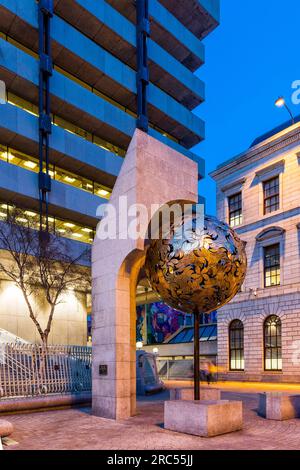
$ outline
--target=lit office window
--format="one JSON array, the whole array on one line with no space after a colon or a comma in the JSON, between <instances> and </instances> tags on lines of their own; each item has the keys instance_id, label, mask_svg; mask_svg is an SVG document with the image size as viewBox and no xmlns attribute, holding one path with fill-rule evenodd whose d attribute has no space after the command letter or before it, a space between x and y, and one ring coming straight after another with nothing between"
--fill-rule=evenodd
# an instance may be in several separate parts
<instances>
[{"instance_id":1,"label":"lit office window","mask_svg":"<svg viewBox=\"0 0 300 470\"><path fill-rule=\"evenodd\" d=\"M94 182L91 180L85 178L58 167L56 165L50 164L49 171L50 178L89 192L102 198L109 199L111 195L111 189L107 187ZM0 145L0 159L12 164L37 173L39 172L39 160L31 156L11 148Z\"/></svg>"},{"instance_id":2,"label":"lit office window","mask_svg":"<svg viewBox=\"0 0 300 470\"><path fill-rule=\"evenodd\" d=\"M264 248L264 283L265 287L269 287L276 286L280 285L280 243L270 246Z\"/></svg>"},{"instance_id":3,"label":"lit office window","mask_svg":"<svg viewBox=\"0 0 300 470\"><path fill-rule=\"evenodd\" d=\"M234 227L239 225L242 224L242 193L238 193L234 195L233 195L228 198L229 212L229 223L231 227Z\"/></svg>"},{"instance_id":4,"label":"lit office window","mask_svg":"<svg viewBox=\"0 0 300 470\"><path fill-rule=\"evenodd\" d=\"M279 209L280 205L279 192L279 176L276 177L271 179L263 183L264 199L264 214L268 214L273 212Z\"/></svg>"},{"instance_id":5,"label":"lit office window","mask_svg":"<svg viewBox=\"0 0 300 470\"><path fill-rule=\"evenodd\" d=\"M244 328L243 323L239 320L235 320L230 323L229 329L229 352L230 370L240 370L240 371L244 370Z\"/></svg>"},{"instance_id":6,"label":"lit office window","mask_svg":"<svg viewBox=\"0 0 300 470\"><path fill-rule=\"evenodd\" d=\"M265 370L270 371L282 371L282 364L281 341L281 321L278 316L272 315L265 320L264 327L264 362Z\"/></svg>"},{"instance_id":7,"label":"lit office window","mask_svg":"<svg viewBox=\"0 0 300 470\"><path fill-rule=\"evenodd\" d=\"M91 227L82 225L70 220L58 218L59 217L49 216L48 221L50 231L56 233L64 238L68 238L90 244L94 242L95 230ZM30 210L22 209L22 211L16 220L21 225L23 224L27 226L29 221L32 228L39 231L40 226L39 213L34 210ZM0 221L8 221L9 213L14 210L14 206L0 202Z\"/></svg>"}]
</instances>

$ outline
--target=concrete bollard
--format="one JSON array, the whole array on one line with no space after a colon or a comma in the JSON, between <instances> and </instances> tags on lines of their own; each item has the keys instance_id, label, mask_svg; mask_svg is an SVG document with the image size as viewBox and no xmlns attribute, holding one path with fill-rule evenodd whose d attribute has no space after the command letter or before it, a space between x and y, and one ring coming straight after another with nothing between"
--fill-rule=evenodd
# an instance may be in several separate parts
<instances>
[{"instance_id":1,"label":"concrete bollard","mask_svg":"<svg viewBox=\"0 0 300 470\"><path fill-rule=\"evenodd\" d=\"M183 388L185 387L181 388L178 388L170 389L170 400L194 400L194 389L189 387ZM220 389L215 388L211 387L200 387L200 399L201 401L210 400L220 400L221 398L221 393Z\"/></svg>"},{"instance_id":2,"label":"concrete bollard","mask_svg":"<svg viewBox=\"0 0 300 470\"><path fill-rule=\"evenodd\" d=\"M296 418L300 418L300 395L294 395L287 393L270 392L266 393L259 393L259 401L258 414L261 416L271 420L284 420Z\"/></svg>"},{"instance_id":3,"label":"concrete bollard","mask_svg":"<svg viewBox=\"0 0 300 470\"><path fill-rule=\"evenodd\" d=\"M243 425L242 402L238 401L230 401L226 400L214 401L193 401L177 400L175 401L166 401L164 405L164 427L169 430L177 432L195 435L202 437L210 437L241 430Z\"/></svg>"}]
</instances>

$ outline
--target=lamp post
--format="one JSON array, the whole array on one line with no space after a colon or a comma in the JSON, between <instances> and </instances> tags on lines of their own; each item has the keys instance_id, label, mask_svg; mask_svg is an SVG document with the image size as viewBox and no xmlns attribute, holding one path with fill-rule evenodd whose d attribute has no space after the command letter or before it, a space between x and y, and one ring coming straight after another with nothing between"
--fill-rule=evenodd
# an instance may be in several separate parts
<instances>
[{"instance_id":1,"label":"lamp post","mask_svg":"<svg viewBox=\"0 0 300 470\"><path fill-rule=\"evenodd\" d=\"M275 106L280 108L285 107L289 114L291 118L293 124L295 123L295 119L292 112L286 103L284 97L279 97L275 102Z\"/></svg>"}]
</instances>

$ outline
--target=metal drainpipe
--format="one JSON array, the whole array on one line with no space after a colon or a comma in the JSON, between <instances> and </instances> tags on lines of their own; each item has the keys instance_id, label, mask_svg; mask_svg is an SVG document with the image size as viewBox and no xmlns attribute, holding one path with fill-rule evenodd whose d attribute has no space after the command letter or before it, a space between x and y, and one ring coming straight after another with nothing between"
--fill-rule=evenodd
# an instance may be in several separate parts
<instances>
[{"instance_id":1,"label":"metal drainpipe","mask_svg":"<svg viewBox=\"0 0 300 470\"><path fill-rule=\"evenodd\" d=\"M50 78L52 74L53 68L51 53L51 42L50 25L53 14L53 0L39 0L38 7L39 41L39 173L38 177L39 183L39 197L40 219L40 231L45 227L47 233L49 229L48 210L48 196L51 189L51 178L49 174L49 139L52 129L50 106Z\"/></svg>"},{"instance_id":2,"label":"metal drainpipe","mask_svg":"<svg viewBox=\"0 0 300 470\"><path fill-rule=\"evenodd\" d=\"M149 0L136 0L136 29L137 67L137 127L147 133L149 125L148 118L148 109L147 88L149 84L149 72L148 61L147 42L150 35L149 8Z\"/></svg>"}]
</instances>

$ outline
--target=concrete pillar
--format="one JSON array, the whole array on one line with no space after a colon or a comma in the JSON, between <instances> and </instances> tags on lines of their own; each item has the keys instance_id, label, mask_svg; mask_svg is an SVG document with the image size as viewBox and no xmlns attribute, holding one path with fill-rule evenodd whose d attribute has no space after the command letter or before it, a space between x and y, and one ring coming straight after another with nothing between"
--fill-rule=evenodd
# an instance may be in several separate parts
<instances>
[{"instance_id":1,"label":"concrete pillar","mask_svg":"<svg viewBox=\"0 0 300 470\"><path fill-rule=\"evenodd\" d=\"M92 293L93 327L93 414L112 419L125 419L135 414L136 398L136 304L135 300L137 279L145 257L145 241L143 236L137 240L127 238L127 230L118 227L116 240L100 240L96 237L92 252L92 276L93 280ZM116 182L110 201L118 214L123 210L120 205L120 196L126 196L128 207L134 204L143 204L151 215L150 204L156 204L160 207L168 203L178 200L195 203L198 199L198 168L195 162L139 130L135 131L119 176Z\"/></svg>"}]
</instances>

